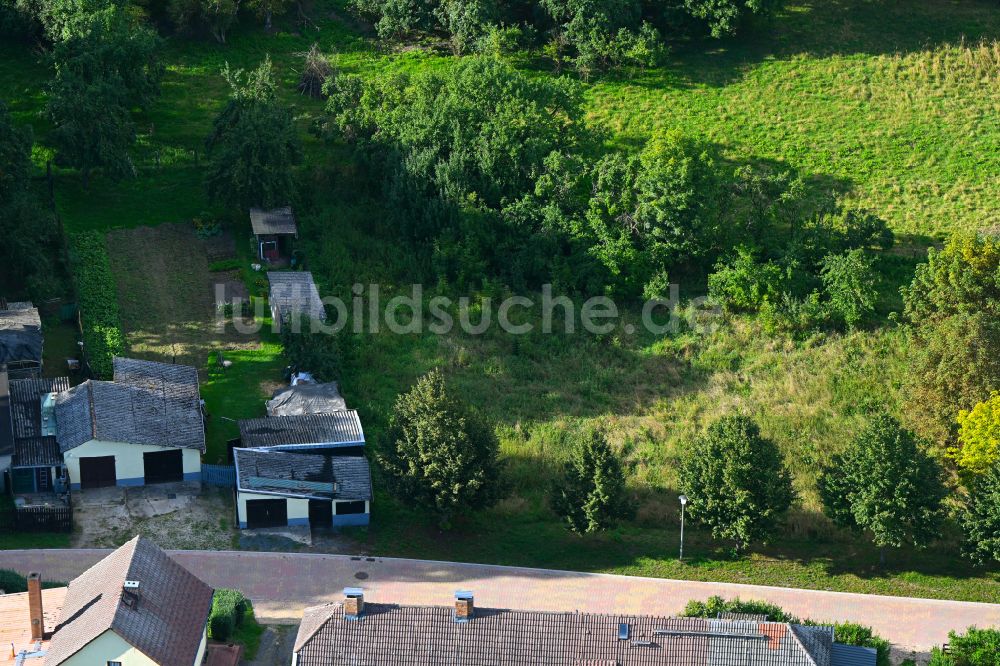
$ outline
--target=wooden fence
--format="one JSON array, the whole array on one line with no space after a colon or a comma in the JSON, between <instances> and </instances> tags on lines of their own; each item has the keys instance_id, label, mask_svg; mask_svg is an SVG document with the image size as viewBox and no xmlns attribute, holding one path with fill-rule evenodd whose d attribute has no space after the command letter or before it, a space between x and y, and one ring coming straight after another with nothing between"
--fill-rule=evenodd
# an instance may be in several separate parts
<instances>
[{"instance_id":1,"label":"wooden fence","mask_svg":"<svg viewBox=\"0 0 1000 666\"><path fill-rule=\"evenodd\" d=\"M0 532L40 533L45 532L71 532L73 527L72 514L72 508L68 506L53 507L31 506L4 510L0 511Z\"/></svg>"},{"instance_id":2,"label":"wooden fence","mask_svg":"<svg viewBox=\"0 0 1000 666\"><path fill-rule=\"evenodd\" d=\"M207 465L203 464L201 470L201 478L203 483L209 485L228 487L236 487L236 474L234 466L220 465Z\"/></svg>"}]
</instances>

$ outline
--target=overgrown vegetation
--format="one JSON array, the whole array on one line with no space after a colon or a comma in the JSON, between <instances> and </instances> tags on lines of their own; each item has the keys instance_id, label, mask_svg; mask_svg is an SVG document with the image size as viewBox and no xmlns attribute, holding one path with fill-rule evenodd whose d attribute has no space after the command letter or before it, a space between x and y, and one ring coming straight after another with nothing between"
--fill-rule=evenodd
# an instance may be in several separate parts
<instances>
[{"instance_id":1,"label":"overgrown vegetation","mask_svg":"<svg viewBox=\"0 0 1000 666\"><path fill-rule=\"evenodd\" d=\"M673 41L661 67L646 68L641 20L626 27L633 40L604 61L609 30L585 3L550 3L562 14L556 30L527 35L526 21L501 21L483 31L472 3L453 3L407 35L404 50L378 49L342 3L322 1L302 15L279 16L282 3L255 3L254 16L220 4L225 46L204 22L194 29L208 44L173 36L157 49L166 70L162 96L143 111L130 110L138 140L128 148L136 179L113 183L97 168L86 192L74 167L55 169L58 206L70 231L160 223L197 216L208 207L198 153L227 97L223 66L250 71L271 53L277 101L293 113L308 167L295 170L303 251L324 293L344 293L353 281L436 283L439 293L501 296L550 282L574 296L611 292L625 302L623 324L637 321L633 303L679 282L686 297L709 289L727 306L720 330L702 337L683 327L668 335L541 336L363 335L337 378L375 440L385 431L396 396L421 374L438 365L461 396L495 424L509 493L493 507L456 516L447 550L436 542L440 521L391 498L379 477L372 548L378 552L889 593L991 600L997 591L996 567L976 569L955 560L956 522L924 553L905 547L882 567L875 547L836 528L819 513L818 473L884 410L927 439L917 446L948 466L944 451L961 447L957 417L987 400L996 383L992 302L960 290L932 305L931 325L887 316L906 307L897 287L909 283L926 247L954 230L967 232L927 276L961 275L960 285L989 284L988 241L997 222L996 133L987 113L996 105L999 21L984 3L794 3L768 23L750 21L735 39ZM678 464L709 423L736 414L750 415L779 450L799 498L769 545L755 545L738 560L698 528L687 535L690 561L676 563ZM550 487L581 433L596 428L621 455L628 491L637 501L636 518L583 538L568 534L550 507ZM17 124L36 123L35 172L55 151L53 129L39 114L47 102L43 82L54 74L27 49L3 43L0 82ZM206 399L227 416L253 416L264 388L257 369L276 376L277 344L223 353L244 362L223 373L212 356ZM994 533L988 487L964 473L948 477L954 508L972 541ZM303 53L315 42L323 54L339 54L330 107L298 92ZM588 65L572 30L593 20L595 65ZM177 26L158 5L140 11L166 36ZM211 456L224 453L224 424L215 423ZM475 73L518 101L519 109L473 79ZM548 71L560 67L578 80L557 82ZM456 63L441 52L485 54ZM633 21L625 2L613 21ZM24 25L7 11L4 25ZM520 128L537 123L541 137ZM325 132L308 133L317 118ZM275 30L260 30L271 14Z\"/></svg>"},{"instance_id":2,"label":"overgrown vegetation","mask_svg":"<svg viewBox=\"0 0 1000 666\"><path fill-rule=\"evenodd\" d=\"M229 589L216 589L214 595L208 621L208 636L214 640L227 642L243 623L246 611L249 606L249 602L243 594L237 590Z\"/></svg>"},{"instance_id":3,"label":"overgrown vegetation","mask_svg":"<svg viewBox=\"0 0 1000 666\"><path fill-rule=\"evenodd\" d=\"M110 379L113 374L113 357L122 355L127 347L122 327L114 276L111 269L104 236L96 232L82 232L71 236L70 255L75 290L81 312L84 352L91 371L96 378Z\"/></svg>"}]
</instances>

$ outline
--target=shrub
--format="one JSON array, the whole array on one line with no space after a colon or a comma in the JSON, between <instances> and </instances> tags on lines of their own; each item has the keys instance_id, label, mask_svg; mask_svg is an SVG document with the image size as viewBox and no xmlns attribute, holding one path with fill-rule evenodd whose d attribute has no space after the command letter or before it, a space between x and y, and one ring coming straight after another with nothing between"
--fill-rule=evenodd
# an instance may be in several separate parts
<instances>
[{"instance_id":1,"label":"shrub","mask_svg":"<svg viewBox=\"0 0 1000 666\"><path fill-rule=\"evenodd\" d=\"M869 627L854 623L847 622L834 624L835 638L836 642L847 645L872 648L876 649L876 666L890 666L890 659L891 645L889 641L879 636Z\"/></svg>"},{"instance_id":2,"label":"shrub","mask_svg":"<svg viewBox=\"0 0 1000 666\"><path fill-rule=\"evenodd\" d=\"M712 298L718 301L729 311L744 312L755 312L766 302L780 302L788 280L787 273L780 265L770 261L763 263L757 261L752 250L745 247L738 247L735 255L729 262L719 262L708 279L709 292Z\"/></svg>"},{"instance_id":3,"label":"shrub","mask_svg":"<svg viewBox=\"0 0 1000 666\"><path fill-rule=\"evenodd\" d=\"M829 254L822 261L821 275L831 312L849 328L853 328L874 312L878 295L877 276L873 268L874 258L861 249L855 249L840 255Z\"/></svg>"},{"instance_id":4,"label":"shrub","mask_svg":"<svg viewBox=\"0 0 1000 666\"><path fill-rule=\"evenodd\" d=\"M236 629L242 622L247 607L248 601L244 595L237 590L229 589L219 589L215 591L209 618L209 637L215 640L222 641L228 640Z\"/></svg>"},{"instance_id":5,"label":"shrub","mask_svg":"<svg viewBox=\"0 0 1000 666\"><path fill-rule=\"evenodd\" d=\"M12 570L4 569L0 569L0 589L8 594L26 592L27 590L27 582L25 577Z\"/></svg>"},{"instance_id":6,"label":"shrub","mask_svg":"<svg viewBox=\"0 0 1000 666\"><path fill-rule=\"evenodd\" d=\"M212 272L226 272L241 269L243 265L240 259L228 259L212 262L209 266L209 270Z\"/></svg>"},{"instance_id":7,"label":"shrub","mask_svg":"<svg viewBox=\"0 0 1000 666\"><path fill-rule=\"evenodd\" d=\"M929 666L997 666L997 655L1000 655L1000 629L978 629L971 626L965 634L958 634L953 631L949 632L948 653L943 652L939 647L933 650Z\"/></svg>"},{"instance_id":8,"label":"shrub","mask_svg":"<svg viewBox=\"0 0 1000 666\"><path fill-rule=\"evenodd\" d=\"M770 621L779 622L799 623L798 618L785 612L780 607L766 602L751 600L745 601L738 598L727 600L719 596L713 596L704 602L693 600L686 605L683 615L685 617L710 618L717 618L720 613L732 613L762 615L766 615Z\"/></svg>"},{"instance_id":9,"label":"shrub","mask_svg":"<svg viewBox=\"0 0 1000 666\"><path fill-rule=\"evenodd\" d=\"M84 352L93 375L98 378L110 378L113 373L113 358L124 353L126 345L121 320L114 277L111 269L104 237L94 230L72 236L70 253L75 289L82 320Z\"/></svg>"}]
</instances>

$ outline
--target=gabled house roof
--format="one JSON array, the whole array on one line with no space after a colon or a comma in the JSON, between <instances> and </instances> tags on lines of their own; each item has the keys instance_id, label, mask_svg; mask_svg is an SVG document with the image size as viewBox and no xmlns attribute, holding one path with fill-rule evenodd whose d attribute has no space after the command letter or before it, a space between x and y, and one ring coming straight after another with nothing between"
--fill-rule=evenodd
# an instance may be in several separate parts
<instances>
[{"instance_id":1,"label":"gabled house roof","mask_svg":"<svg viewBox=\"0 0 1000 666\"><path fill-rule=\"evenodd\" d=\"M109 629L160 666L192 666L201 642L213 596L213 590L173 560L148 539L136 537L93 566L69 584L59 621L45 659L46 666L58 666ZM125 581L136 581L139 586L137 595L124 592Z\"/></svg>"},{"instance_id":2,"label":"gabled house roof","mask_svg":"<svg viewBox=\"0 0 1000 666\"><path fill-rule=\"evenodd\" d=\"M406 666L430 664L464 664L572 666L744 666L749 663L764 666L829 666L833 633L830 627L811 627L759 621L544 612L477 608L469 622L455 622L453 607L424 607L366 603L360 618L345 620L342 604L336 603L306 610L294 647L300 666L332 666L352 664Z\"/></svg>"},{"instance_id":3,"label":"gabled house roof","mask_svg":"<svg viewBox=\"0 0 1000 666\"><path fill-rule=\"evenodd\" d=\"M41 364L42 359L43 339L40 317L37 308L26 302L10 302L4 309L0 309L0 364L24 361L33 361Z\"/></svg>"},{"instance_id":4,"label":"gabled house roof","mask_svg":"<svg viewBox=\"0 0 1000 666\"><path fill-rule=\"evenodd\" d=\"M286 206L267 210L259 208L250 208L250 216L253 233L258 236L265 235L297 235L297 228L294 215L290 206Z\"/></svg>"},{"instance_id":5,"label":"gabled house roof","mask_svg":"<svg viewBox=\"0 0 1000 666\"><path fill-rule=\"evenodd\" d=\"M295 416L280 416L240 420L238 424L243 448L253 448L306 449L311 448L345 446L359 446L365 444L364 434L358 414L356 410L342 410L327 414L318 414Z\"/></svg>"},{"instance_id":6,"label":"gabled house roof","mask_svg":"<svg viewBox=\"0 0 1000 666\"><path fill-rule=\"evenodd\" d=\"M59 446L64 453L91 440L205 450L205 435L195 368L126 359L114 359L115 380L111 382L90 380L57 396L55 411Z\"/></svg>"},{"instance_id":7,"label":"gabled house roof","mask_svg":"<svg viewBox=\"0 0 1000 666\"><path fill-rule=\"evenodd\" d=\"M234 459L237 476L237 489L244 492L309 498L359 501L372 499L372 490L369 462L362 456L339 456L283 452L272 450L234 449Z\"/></svg>"},{"instance_id":8,"label":"gabled house roof","mask_svg":"<svg viewBox=\"0 0 1000 666\"><path fill-rule=\"evenodd\" d=\"M304 325L308 319L319 320L325 320L325 309L318 292L311 273L306 271L272 271L267 273L270 286L269 295L270 304L275 312L277 317L283 320L290 318L300 318Z\"/></svg>"}]
</instances>

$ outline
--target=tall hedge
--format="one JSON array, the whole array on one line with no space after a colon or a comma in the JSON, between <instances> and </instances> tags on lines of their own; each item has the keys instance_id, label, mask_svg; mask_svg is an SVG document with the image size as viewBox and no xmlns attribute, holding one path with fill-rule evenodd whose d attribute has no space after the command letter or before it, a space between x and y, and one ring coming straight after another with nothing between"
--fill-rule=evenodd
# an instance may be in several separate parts
<instances>
[{"instance_id":1,"label":"tall hedge","mask_svg":"<svg viewBox=\"0 0 1000 666\"><path fill-rule=\"evenodd\" d=\"M243 594L237 590L229 589L217 589L214 594L211 611L209 617L209 637L218 641L225 641L229 639L235 630L242 622L249 602Z\"/></svg>"},{"instance_id":2,"label":"tall hedge","mask_svg":"<svg viewBox=\"0 0 1000 666\"><path fill-rule=\"evenodd\" d=\"M125 337L123 333L115 283L104 238L95 230L72 235L70 254L74 278L74 284L82 320L84 351L93 375L98 378L110 378L113 374L112 358L125 352Z\"/></svg>"}]
</instances>

